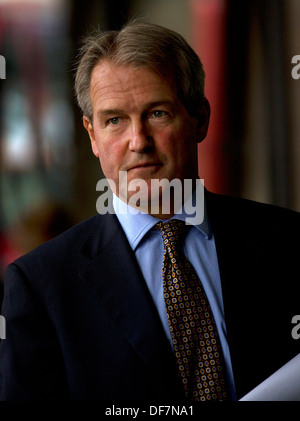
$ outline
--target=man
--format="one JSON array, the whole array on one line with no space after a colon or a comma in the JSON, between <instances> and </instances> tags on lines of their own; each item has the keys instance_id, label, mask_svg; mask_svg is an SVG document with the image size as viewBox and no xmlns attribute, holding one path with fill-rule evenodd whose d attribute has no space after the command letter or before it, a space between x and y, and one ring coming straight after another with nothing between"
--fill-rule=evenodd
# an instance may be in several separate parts
<instances>
[{"instance_id":1,"label":"man","mask_svg":"<svg viewBox=\"0 0 300 421\"><path fill-rule=\"evenodd\" d=\"M212 399L239 399L299 352L299 344L292 336L292 317L299 313L298 253L299 215L292 211L244 200L219 196L206 191L203 205L198 175L197 144L206 137L210 112L209 104L204 95L204 74L200 60L180 35L156 25L138 22L128 24L120 31L99 33L85 40L76 75L76 90L78 102L83 112L83 123L88 132L93 150L113 191L112 207L82 223L19 259L8 268L5 283L5 295L2 313L6 320L6 339L2 341L0 350L1 400L83 400L116 402L126 400L161 402ZM172 242L180 228L172 228L174 220L186 221L191 216L184 204L191 199L193 212L205 215L186 225L179 253ZM186 318L193 321L187 326L174 316L185 306ZM177 290L183 279L188 282L185 272L187 265L193 280L190 286ZM194 288L201 297L202 313L198 313L195 305ZM172 192L168 188L174 180L180 180ZM181 281L174 285L169 280L176 277ZM163 180L170 185L157 184Z\"/></svg>"}]
</instances>

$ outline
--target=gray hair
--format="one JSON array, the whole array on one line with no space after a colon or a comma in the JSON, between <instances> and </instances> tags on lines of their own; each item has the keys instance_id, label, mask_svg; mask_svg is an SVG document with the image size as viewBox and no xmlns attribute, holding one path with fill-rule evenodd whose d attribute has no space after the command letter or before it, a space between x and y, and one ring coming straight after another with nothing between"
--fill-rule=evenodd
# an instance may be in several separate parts
<instances>
[{"instance_id":1,"label":"gray hair","mask_svg":"<svg viewBox=\"0 0 300 421\"><path fill-rule=\"evenodd\" d=\"M181 35L174 31L155 24L139 21L132 21L125 25L121 30L99 31L85 38L79 54L79 59L75 79L75 90L78 104L84 115L92 122L93 113L90 95L90 87L91 75L94 68L101 60L105 59L117 65L130 65L136 68L145 67L165 78L172 78L176 84L178 96L190 115L195 115L204 93L204 80L205 76L202 64L198 56Z\"/></svg>"}]
</instances>

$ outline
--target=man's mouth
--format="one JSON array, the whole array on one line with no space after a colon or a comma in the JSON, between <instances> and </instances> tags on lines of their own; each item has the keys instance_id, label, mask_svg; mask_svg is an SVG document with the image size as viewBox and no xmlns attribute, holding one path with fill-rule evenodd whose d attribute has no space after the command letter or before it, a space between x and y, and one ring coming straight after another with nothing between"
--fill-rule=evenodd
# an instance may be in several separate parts
<instances>
[{"instance_id":1,"label":"man's mouth","mask_svg":"<svg viewBox=\"0 0 300 421\"><path fill-rule=\"evenodd\" d=\"M140 169L145 169L149 168L149 169L157 167L162 165L161 163L155 162L149 162L148 161L144 162L138 163L130 167L129 170Z\"/></svg>"}]
</instances>

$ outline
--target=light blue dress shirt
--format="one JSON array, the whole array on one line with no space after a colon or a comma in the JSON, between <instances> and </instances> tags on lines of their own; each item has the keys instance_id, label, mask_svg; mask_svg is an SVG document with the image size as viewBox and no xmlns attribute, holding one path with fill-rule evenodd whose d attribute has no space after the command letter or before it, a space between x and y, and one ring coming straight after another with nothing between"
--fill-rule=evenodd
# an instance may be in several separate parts
<instances>
[{"instance_id":1,"label":"light blue dress shirt","mask_svg":"<svg viewBox=\"0 0 300 421\"><path fill-rule=\"evenodd\" d=\"M157 309L166 334L172 347L172 343L167 316L163 293L162 276L163 250L164 250L162 238L160 232L151 229L159 220L151 215L140 211L138 212L122 201L113 193L113 204L114 210L134 252L145 280ZM235 392L234 381L229 348L226 336L226 332L220 275L214 237L209 224L206 212L204 212L203 222L198 225L188 225L187 232L183 246L183 251L185 255L192 264L198 275L202 283L209 301L214 316L220 339L226 366L228 382L233 400L235 400ZM182 208L179 214L175 215L171 218L185 220L186 216L184 208Z\"/></svg>"}]
</instances>

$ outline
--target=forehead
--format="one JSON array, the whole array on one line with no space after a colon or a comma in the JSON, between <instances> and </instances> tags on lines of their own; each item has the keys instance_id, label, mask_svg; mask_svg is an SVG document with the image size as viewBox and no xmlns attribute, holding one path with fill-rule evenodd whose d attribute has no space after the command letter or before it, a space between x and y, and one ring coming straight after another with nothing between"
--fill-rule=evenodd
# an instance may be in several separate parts
<instances>
[{"instance_id":1,"label":"forehead","mask_svg":"<svg viewBox=\"0 0 300 421\"><path fill-rule=\"evenodd\" d=\"M177 99L176 88L171 78L169 79L165 78L146 67L140 67L136 68L129 65L116 65L107 61L102 61L95 66L92 72L91 77L90 91L93 107L100 103L120 100L135 101L144 100L146 96L148 101L158 101L158 96L168 100Z\"/></svg>"}]
</instances>

